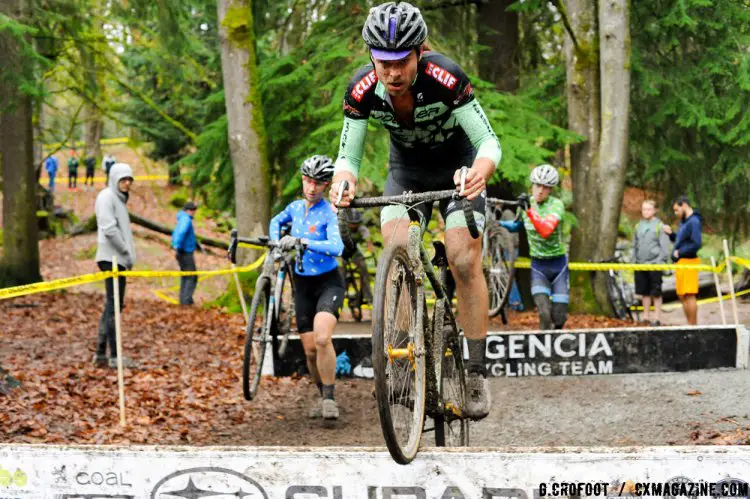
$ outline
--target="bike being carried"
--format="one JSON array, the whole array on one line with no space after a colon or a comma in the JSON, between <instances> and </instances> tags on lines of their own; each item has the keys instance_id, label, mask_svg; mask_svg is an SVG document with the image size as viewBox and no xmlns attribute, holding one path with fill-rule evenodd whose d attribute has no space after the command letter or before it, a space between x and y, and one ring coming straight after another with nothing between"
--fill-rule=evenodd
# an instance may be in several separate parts
<instances>
[{"instance_id":1,"label":"bike being carried","mask_svg":"<svg viewBox=\"0 0 750 499\"><path fill-rule=\"evenodd\" d=\"M355 321L360 322L363 317L363 305L372 304L372 293L369 273L367 265L367 260L360 248L360 244L365 244L370 257L374 260L375 248L369 229L365 226L362 212L358 210L349 208L347 212L348 230L354 246L350 248L345 247L342 257L343 263L342 267L347 293L347 304Z\"/></svg>"},{"instance_id":2,"label":"bike being carried","mask_svg":"<svg viewBox=\"0 0 750 499\"><path fill-rule=\"evenodd\" d=\"M385 188L385 196L453 189L460 181L459 169L465 165L472 165L466 174L464 196L471 202L480 232L484 224L485 184L494 173L501 156L500 144L475 96L470 82L464 71L453 61L445 56L431 51L426 43L428 29L419 10L407 2L387 2L371 9L361 34L369 49L372 63L361 68L351 80L343 101L344 123L330 198L335 201L345 180L349 187L343 194L341 206L348 206L355 197L359 170L369 118L379 122L391 133L390 166ZM470 238L466 217L459 201L448 196L440 200L439 207L446 224L446 242L447 258L457 286L458 309L468 343L469 354L465 416L482 419L489 413L490 399L485 369L486 334L488 322L487 286L483 275L481 253L481 239ZM405 250L413 210L408 210L402 206L390 205L381 210L381 230L386 245L397 245ZM423 231L427 227L433 202L417 205ZM412 444L400 461L409 461L417 451Z\"/></svg>"},{"instance_id":3,"label":"bike being carried","mask_svg":"<svg viewBox=\"0 0 750 499\"><path fill-rule=\"evenodd\" d=\"M567 312L569 300L569 280L568 259L563 239L562 220L565 210L563 202L558 198L551 196L552 189L559 184L559 174L553 166L545 164L535 167L530 176L532 187L532 198L525 194L518 197L519 205L522 209L522 219L517 218L513 221L499 221L500 225L511 232L518 232L523 225L528 237L531 259L531 292L539 314L541 330L562 329L567 319Z\"/></svg>"}]
</instances>

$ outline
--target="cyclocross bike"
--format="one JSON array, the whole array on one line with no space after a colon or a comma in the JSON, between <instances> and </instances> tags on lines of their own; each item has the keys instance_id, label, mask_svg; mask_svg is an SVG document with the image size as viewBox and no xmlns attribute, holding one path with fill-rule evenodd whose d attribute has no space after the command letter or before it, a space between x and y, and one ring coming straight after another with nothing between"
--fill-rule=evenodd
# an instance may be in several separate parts
<instances>
[{"instance_id":1,"label":"cyclocross bike","mask_svg":"<svg viewBox=\"0 0 750 499\"><path fill-rule=\"evenodd\" d=\"M482 256L489 294L489 317L495 317L500 314L503 323L507 325L507 305L515 271L515 263L518 252L517 238L512 235L508 230L499 225L503 211L507 208L517 208L519 202L492 198L486 198L486 228L484 235ZM516 216L520 216L520 211Z\"/></svg>"},{"instance_id":2,"label":"cyclocross bike","mask_svg":"<svg viewBox=\"0 0 750 499\"><path fill-rule=\"evenodd\" d=\"M243 360L243 393L246 400L250 401L255 397L261 378L268 345L278 348L277 353L280 358L284 357L288 343L288 337L292 330L294 319L294 282L292 276L294 261L301 273L303 268L301 256L305 246L298 244L295 249L281 253L277 248L277 241L270 241L268 237L252 238L238 237L236 228L231 232L228 256L232 263L236 263L236 253L239 242L259 246L264 246L270 249L256 283L247 324Z\"/></svg>"},{"instance_id":3,"label":"cyclocross bike","mask_svg":"<svg viewBox=\"0 0 750 499\"><path fill-rule=\"evenodd\" d=\"M407 465L417 454L423 433L433 431L437 446L466 446L469 442L469 421L463 414L466 397L463 339L447 297L443 282L448 264L445 247L442 242L434 242L435 256L430 260L422 238L420 214L415 206L451 198L464 203L463 209L472 238L479 237L471 205L453 189L422 193L407 193L403 195L355 199L349 206L365 208L393 205L405 206L410 219L407 243L388 245L380 257L375 279L372 327L372 358L379 418L388 450L395 461ZM339 210L339 227L345 247L352 247L345 210ZM425 294L426 276L436 297L430 318ZM433 420L433 428L426 428L426 415ZM347 189L343 184L341 192Z\"/></svg>"},{"instance_id":4,"label":"cyclocross bike","mask_svg":"<svg viewBox=\"0 0 750 499\"><path fill-rule=\"evenodd\" d=\"M624 272L620 270L607 269L607 292L609 301L614 313L615 317L624 320L628 319L635 322L639 321L640 317L636 307L638 305L636 300L633 286L626 280ZM624 248L617 245L614 257L597 262L600 263L627 263L623 253Z\"/></svg>"},{"instance_id":5,"label":"cyclocross bike","mask_svg":"<svg viewBox=\"0 0 750 499\"><path fill-rule=\"evenodd\" d=\"M364 291L361 286L360 272L359 268L351 258L343 258L343 268L345 283L347 305L353 318L357 322L361 322L363 317L362 308L366 303L364 295ZM374 255L369 256L374 260ZM367 278L369 282L369 276Z\"/></svg>"}]
</instances>

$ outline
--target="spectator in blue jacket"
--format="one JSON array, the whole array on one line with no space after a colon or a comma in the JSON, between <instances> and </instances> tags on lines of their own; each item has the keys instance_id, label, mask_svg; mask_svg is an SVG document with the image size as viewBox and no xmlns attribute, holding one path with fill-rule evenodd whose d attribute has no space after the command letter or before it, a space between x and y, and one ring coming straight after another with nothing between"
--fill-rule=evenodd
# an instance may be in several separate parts
<instances>
[{"instance_id":1,"label":"spectator in blue jacket","mask_svg":"<svg viewBox=\"0 0 750 499\"><path fill-rule=\"evenodd\" d=\"M680 221L678 232L675 234L669 225L664 225L663 230L674 244L672 256L672 260L679 266L684 265L695 265L700 264L698 253L702 246L702 218L699 212L693 208L686 196L679 196L673 203L674 212ZM699 280L698 271L693 269L682 269L678 268L675 273L676 279L676 292L682 304L689 325L697 325L697 295L699 291Z\"/></svg>"},{"instance_id":2,"label":"spectator in blue jacket","mask_svg":"<svg viewBox=\"0 0 750 499\"><path fill-rule=\"evenodd\" d=\"M50 193L54 193L55 185L55 180L56 174L58 167L58 160L53 156L49 156L45 162L45 167L47 171L49 178L49 189Z\"/></svg>"},{"instance_id":3,"label":"spectator in blue jacket","mask_svg":"<svg viewBox=\"0 0 750 499\"><path fill-rule=\"evenodd\" d=\"M190 201L188 201L177 215L177 224L172 235L172 246L181 271L196 271L196 266L194 257L194 253L197 247L197 241L193 225L193 218L197 210L197 205ZM194 305L193 296L197 283L197 276L192 276L182 276L180 279L180 290L179 295L180 305Z\"/></svg>"}]
</instances>

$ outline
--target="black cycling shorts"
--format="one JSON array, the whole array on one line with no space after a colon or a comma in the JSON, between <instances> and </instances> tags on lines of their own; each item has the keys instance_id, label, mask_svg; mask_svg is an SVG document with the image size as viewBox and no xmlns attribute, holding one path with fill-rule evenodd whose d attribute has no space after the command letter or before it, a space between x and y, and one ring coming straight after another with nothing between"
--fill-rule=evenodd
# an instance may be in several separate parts
<instances>
[{"instance_id":1,"label":"black cycling shorts","mask_svg":"<svg viewBox=\"0 0 750 499\"><path fill-rule=\"evenodd\" d=\"M313 331L315 315L320 312L328 312L332 314L338 319L343 303L345 295L345 287L344 280L337 267L329 272L315 276L304 276L294 273L295 293L295 306L297 329L300 334Z\"/></svg>"}]
</instances>

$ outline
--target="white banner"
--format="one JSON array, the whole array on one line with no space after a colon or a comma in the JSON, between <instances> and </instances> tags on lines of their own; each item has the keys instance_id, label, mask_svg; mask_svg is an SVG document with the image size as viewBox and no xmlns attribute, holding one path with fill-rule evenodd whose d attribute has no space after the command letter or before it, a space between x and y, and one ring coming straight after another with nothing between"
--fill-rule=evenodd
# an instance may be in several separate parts
<instances>
[{"instance_id":1,"label":"white banner","mask_svg":"<svg viewBox=\"0 0 750 499\"><path fill-rule=\"evenodd\" d=\"M187 499L210 498L297 499L328 498L336 499L447 498L503 498L534 499L541 495L565 497L579 493L583 497L617 497L640 493L660 497L718 497L721 490L734 497L747 497L747 483L750 473L750 447L684 447L609 449L578 448L452 451L424 449L412 464L405 466L394 463L385 451L365 449L346 450L331 448L279 450L275 449L241 448L75 447L0 445L0 498L98 499L102 498Z\"/></svg>"}]
</instances>

